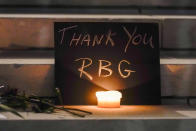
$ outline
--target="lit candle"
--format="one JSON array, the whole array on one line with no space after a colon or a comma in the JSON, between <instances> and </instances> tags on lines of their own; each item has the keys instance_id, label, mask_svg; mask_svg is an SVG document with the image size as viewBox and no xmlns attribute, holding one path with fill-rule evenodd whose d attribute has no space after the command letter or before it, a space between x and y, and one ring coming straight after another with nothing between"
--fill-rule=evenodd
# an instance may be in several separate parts
<instances>
[{"instance_id":1,"label":"lit candle","mask_svg":"<svg viewBox=\"0 0 196 131\"><path fill-rule=\"evenodd\" d=\"M97 101L98 103L98 107L107 108L119 108L120 106L120 100L122 96L122 94L118 91L98 91L100 92L96 92Z\"/></svg>"}]
</instances>

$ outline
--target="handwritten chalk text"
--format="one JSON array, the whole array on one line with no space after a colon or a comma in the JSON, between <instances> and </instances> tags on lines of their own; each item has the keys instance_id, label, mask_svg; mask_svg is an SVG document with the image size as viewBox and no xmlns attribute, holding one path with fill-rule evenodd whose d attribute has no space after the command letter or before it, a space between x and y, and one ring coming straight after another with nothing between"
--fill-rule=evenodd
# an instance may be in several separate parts
<instances>
[{"instance_id":1,"label":"handwritten chalk text","mask_svg":"<svg viewBox=\"0 0 196 131\"><path fill-rule=\"evenodd\" d=\"M78 27L78 25L73 25L75 26L70 26L62 29L58 31L61 35L60 44L66 44L66 45L70 47L83 46L91 47L103 45L101 46L108 46L113 47L117 44L120 44L115 41L115 37L118 37L118 32L115 32L111 30L113 29L108 29L106 32L108 33L99 34L95 34L93 35L87 32L83 33L74 32L72 35L71 39L67 42L65 43L66 33L70 33L67 31L72 31L77 29ZM148 45L149 47L154 48L153 39L152 35L147 33L139 33L137 27L130 31L127 27L123 26L122 25L122 30L127 38L127 40L125 43L121 43L124 47L124 51L122 52L126 53L127 52L129 47L132 46L144 45L144 46Z\"/></svg>"},{"instance_id":2,"label":"handwritten chalk text","mask_svg":"<svg viewBox=\"0 0 196 131\"><path fill-rule=\"evenodd\" d=\"M90 67L93 63L92 59L90 58L79 58L74 61L78 62L76 61L82 61L81 67L77 69L80 73L80 78L84 77L85 75L89 80L93 80L93 78L91 74L86 71L88 71L88 67ZM98 71L98 77L109 77L113 74L113 70L110 67L112 64L113 63L107 60L98 60L99 64ZM126 78L130 77L131 73L135 72L137 72L129 69L122 69L121 65L122 66L124 64L130 65L131 63L129 61L125 60L121 60L118 65L118 70L119 74L122 78ZM103 74L103 71L108 73Z\"/></svg>"}]
</instances>

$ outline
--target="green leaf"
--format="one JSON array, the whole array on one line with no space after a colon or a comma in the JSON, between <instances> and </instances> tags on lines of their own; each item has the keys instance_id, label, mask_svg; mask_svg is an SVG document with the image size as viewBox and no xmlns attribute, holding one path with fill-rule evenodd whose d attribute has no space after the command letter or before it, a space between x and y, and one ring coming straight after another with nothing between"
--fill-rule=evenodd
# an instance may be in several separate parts
<instances>
[{"instance_id":1,"label":"green leaf","mask_svg":"<svg viewBox=\"0 0 196 131\"><path fill-rule=\"evenodd\" d=\"M60 89L56 87L55 90L56 95L58 99L60 105L63 105L63 101L62 96Z\"/></svg>"},{"instance_id":2,"label":"green leaf","mask_svg":"<svg viewBox=\"0 0 196 131\"><path fill-rule=\"evenodd\" d=\"M2 109L2 110L10 112L18 116L19 116L19 117L24 119L25 118L21 115L14 109L2 104L0 104L0 109Z\"/></svg>"}]
</instances>

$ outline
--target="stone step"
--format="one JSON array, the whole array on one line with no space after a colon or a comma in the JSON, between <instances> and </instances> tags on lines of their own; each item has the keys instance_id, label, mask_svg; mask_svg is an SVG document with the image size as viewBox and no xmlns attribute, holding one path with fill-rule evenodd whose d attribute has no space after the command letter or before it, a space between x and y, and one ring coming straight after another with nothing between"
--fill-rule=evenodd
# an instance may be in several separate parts
<instances>
[{"instance_id":1,"label":"stone step","mask_svg":"<svg viewBox=\"0 0 196 131\"><path fill-rule=\"evenodd\" d=\"M0 49L16 49L14 50L21 49L50 49L54 48L53 27L53 23L58 21L65 22L72 22L70 21L80 22L84 21L89 22L99 22L103 21L108 22L158 22L160 26L160 49L172 49L177 50L181 49L188 50L196 50L196 36L195 38L196 32L196 16L182 15L94 15L96 14L90 15L69 15L71 14L64 15L60 14L56 15L42 14L41 15L35 14L31 14L26 15L22 14L0 14Z\"/></svg>"},{"instance_id":2,"label":"stone step","mask_svg":"<svg viewBox=\"0 0 196 131\"><path fill-rule=\"evenodd\" d=\"M109 130L116 131L125 131L129 130L140 131L144 131L148 130L153 131L163 131L167 130L172 131L195 131L196 127L196 114L195 107L179 106L121 106L121 108L111 109L98 108L95 106L71 106L71 107L85 110L90 111L94 114L89 115L84 118L80 118L75 116L73 116L66 112L58 111L52 114L25 112L19 112L25 117L25 121L17 117L12 114L5 112L3 114L7 119L0 120L0 130L4 131L6 128L6 131L35 131L33 130L40 131L52 131L57 130L55 131L69 130L76 131L80 130L91 131L111 131Z\"/></svg>"}]
</instances>

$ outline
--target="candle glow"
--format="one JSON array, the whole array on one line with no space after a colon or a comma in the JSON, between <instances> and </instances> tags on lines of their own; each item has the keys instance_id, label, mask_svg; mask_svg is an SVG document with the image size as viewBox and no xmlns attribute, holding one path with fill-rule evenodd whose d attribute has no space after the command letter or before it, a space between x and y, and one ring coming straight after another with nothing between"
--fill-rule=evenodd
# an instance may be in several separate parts
<instances>
[{"instance_id":1,"label":"candle glow","mask_svg":"<svg viewBox=\"0 0 196 131\"><path fill-rule=\"evenodd\" d=\"M122 94L118 91L98 91L100 92L96 92L96 95L98 103L98 107L109 108L119 108L120 106L120 99L122 98Z\"/></svg>"}]
</instances>

